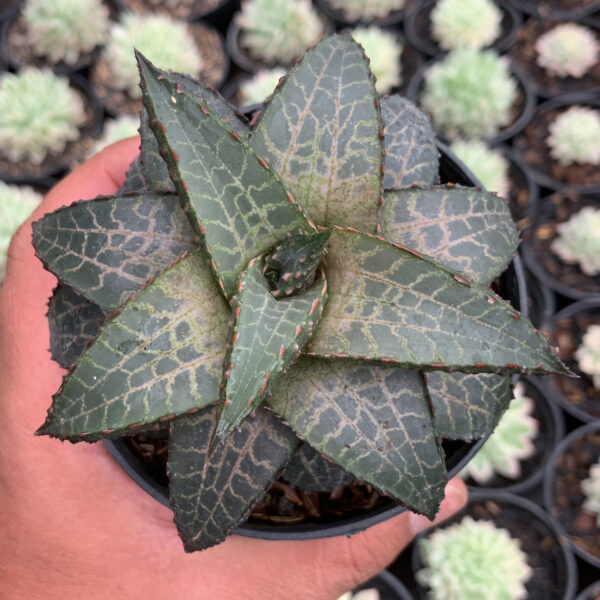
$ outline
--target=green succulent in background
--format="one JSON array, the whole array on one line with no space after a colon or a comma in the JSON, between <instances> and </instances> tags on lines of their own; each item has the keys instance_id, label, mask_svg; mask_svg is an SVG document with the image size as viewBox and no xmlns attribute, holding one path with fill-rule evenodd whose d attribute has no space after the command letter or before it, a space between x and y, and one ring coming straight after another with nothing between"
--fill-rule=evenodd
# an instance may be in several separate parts
<instances>
[{"instance_id":1,"label":"green succulent in background","mask_svg":"<svg viewBox=\"0 0 600 600\"><path fill-rule=\"evenodd\" d=\"M310 47L319 41L325 33L324 23L309 0L244 0L241 5L241 10L233 17L240 29L240 42L253 58L267 64L287 64L300 57Z\"/></svg>"},{"instance_id":2,"label":"green succulent in background","mask_svg":"<svg viewBox=\"0 0 600 600\"><path fill-rule=\"evenodd\" d=\"M240 95L242 104L250 105L264 102L272 94L281 78L285 75L286 71L281 67L276 67L271 69L262 69L258 71L249 79L241 83L240 88Z\"/></svg>"},{"instance_id":3,"label":"green succulent in background","mask_svg":"<svg viewBox=\"0 0 600 600\"><path fill-rule=\"evenodd\" d=\"M55 358L70 369L38 433L74 441L91 441L134 434L159 424L169 425L169 483L176 524L188 552L216 544L241 522L283 468L288 482L305 481L308 489L332 489L343 479L358 477L415 511L432 517L439 507L447 477L440 437L471 440L491 432L511 397L509 373L566 372L545 338L488 287L511 259L519 240L504 200L475 188L437 185L437 148L427 119L409 102L397 96L378 99L366 56L348 34L324 39L292 68L251 129L218 94L184 76L162 72L139 54L143 101L140 157L133 163L121 195L97 199L60 209L34 224L34 244L39 258L61 281L48 310ZM61 331L56 323L85 310L92 311L88 325L101 333L94 339L80 321Z\"/></svg>"},{"instance_id":4,"label":"green succulent in background","mask_svg":"<svg viewBox=\"0 0 600 600\"><path fill-rule=\"evenodd\" d=\"M175 20L165 15L124 13L119 20L111 25L107 42L103 55L107 61L111 72L111 83L115 89L124 90L133 98L138 98L141 94L139 87L139 74L133 53L134 48L148 56L150 60L162 67L192 74L196 77L202 68L203 62L200 52L185 22Z\"/></svg>"},{"instance_id":5,"label":"green succulent in background","mask_svg":"<svg viewBox=\"0 0 600 600\"><path fill-rule=\"evenodd\" d=\"M370 61L370 68L376 80L376 91L381 95L388 93L395 87L399 86L402 80L401 73L401 63L402 45L394 34L379 27L372 25L367 27L357 27L352 30L351 34L355 41L362 46Z\"/></svg>"},{"instance_id":6,"label":"green succulent in background","mask_svg":"<svg viewBox=\"0 0 600 600\"><path fill-rule=\"evenodd\" d=\"M357 593L348 592L342 595L338 600L380 600L380 595L377 589L373 588L371 589L367 589L356 592Z\"/></svg>"},{"instance_id":7,"label":"green succulent in background","mask_svg":"<svg viewBox=\"0 0 600 600\"><path fill-rule=\"evenodd\" d=\"M351 22L357 21L368 22L374 19L382 19L388 16L391 12L401 10L405 5L405 0L329 0L329 4L334 8L341 11L346 19Z\"/></svg>"},{"instance_id":8,"label":"green succulent in background","mask_svg":"<svg viewBox=\"0 0 600 600\"><path fill-rule=\"evenodd\" d=\"M429 589L428 597L432 600L505 600L525 600L528 596L525 584L534 572L527 563L527 557L520 547L519 541L511 537L506 529L496 527L493 522L482 520L477 521L466 515L459 523L436 530L431 534L419 540L418 548L424 567L416 573L416 579L420 584Z\"/></svg>"},{"instance_id":9,"label":"green succulent in background","mask_svg":"<svg viewBox=\"0 0 600 600\"><path fill-rule=\"evenodd\" d=\"M35 54L46 58L53 63L64 62L73 66L78 61L82 53L92 51L95 47L104 43L108 28L109 9L99 0L26 0L22 12L27 31L27 38Z\"/></svg>"},{"instance_id":10,"label":"green succulent in background","mask_svg":"<svg viewBox=\"0 0 600 600\"><path fill-rule=\"evenodd\" d=\"M490 148L483 140L454 140L449 149L474 173L486 190L494 192L504 198L508 198L510 190L509 163L500 150Z\"/></svg>"},{"instance_id":11,"label":"green succulent in background","mask_svg":"<svg viewBox=\"0 0 600 600\"><path fill-rule=\"evenodd\" d=\"M485 51L462 47L452 51L442 60L432 65L425 74L425 81L421 101L424 108L432 117L435 128L451 139L461 136L469 138L491 137L497 134L501 128L509 124L511 120L510 110L516 98L517 84L510 72L508 60L492 50Z\"/></svg>"},{"instance_id":12,"label":"green succulent in background","mask_svg":"<svg viewBox=\"0 0 600 600\"><path fill-rule=\"evenodd\" d=\"M78 139L80 135L79 129L86 119L83 101L77 91L70 87L67 78L58 76L48 69L29 67L17 73L4 72L0 77L0 153L13 162L27 160L39 165L49 154L58 154L63 151L67 143Z\"/></svg>"},{"instance_id":13,"label":"green succulent in background","mask_svg":"<svg viewBox=\"0 0 600 600\"><path fill-rule=\"evenodd\" d=\"M556 26L539 37L536 42L535 47L538 54L537 63L551 74L560 77L568 77L581 78L598 62L600 46L592 29L576 23L565 23Z\"/></svg>"},{"instance_id":14,"label":"green succulent in background","mask_svg":"<svg viewBox=\"0 0 600 600\"><path fill-rule=\"evenodd\" d=\"M576 351L574 356L578 363L579 370L593 378L594 388L600 389L600 325L593 324L588 327L582 338L581 344Z\"/></svg>"},{"instance_id":15,"label":"green succulent in background","mask_svg":"<svg viewBox=\"0 0 600 600\"><path fill-rule=\"evenodd\" d=\"M597 526L600 527L600 460L599 460L591 466L589 472L589 477L581 481L581 488L585 497L583 508L595 516Z\"/></svg>"},{"instance_id":16,"label":"green succulent in background","mask_svg":"<svg viewBox=\"0 0 600 600\"><path fill-rule=\"evenodd\" d=\"M551 248L562 260L568 263L577 263L586 275L593 276L600 274L600 210L592 207L584 207L567 221L556 226L558 235L552 243Z\"/></svg>"},{"instance_id":17,"label":"green succulent in background","mask_svg":"<svg viewBox=\"0 0 600 600\"><path fill-rule=\"evenodd\" d=\"M518 479L521 474L521 461L534 455L536 451L533 441L539 430L539 423L532 415L534 408L534 401L525 395L524 383L520 382L515 386L514 396L494 431L485 444L461 472L462 477L471 477L478 485L483 485L490 481L495 473L510 479Z\"/></svg>"},{"instance_id":18,"label":"green succulent in background","mask_svg":"<svg viewBox=\"0 0 600 600\"><path fill-rule=\"evenodd\" d=\"M549 134L547 141L551 156L564 166L579 163L600 164L600 110L576 105L559 114L549 126Z\"/></svg>"},{"instance_id":19,"label":"green succulent in background","mask_svg":"<svg viewBox=\"0 0 600 600\"><path fill-rule=\"evenodd\" d=\"M501 33L502 12L493 0L438 0L431 13L431 32L433 37L442 49L449 50L463 46L475 49L481 49L494 43Z\"/></svg>"},{"instance_id":20,"label":"green succulent in background","mask_svg":"<svg viewBox=\"0 0 600 600\"><path fill-rule=\"evenodd\" d=\"M0 180L0 282L3 280L5 271L8 247L11 239L16 230L29 216L35 208L42 201L42 196L29 186L24 186L10 185Z\"/></svg>"},{"instance_id":21,"label":"green succulent in background","mask_svg":"<svg viewBox=\"0 0 600 600\"><path fill-rule=\"evenodd\" d=\"M130 115L122 115L114 119L106 119L104 123L104 129L101 137L94 144L90 150L89 156L96 154L109 145L126 138L137 135L139 126L139 119Z\"/></svg>"}]
</instances>

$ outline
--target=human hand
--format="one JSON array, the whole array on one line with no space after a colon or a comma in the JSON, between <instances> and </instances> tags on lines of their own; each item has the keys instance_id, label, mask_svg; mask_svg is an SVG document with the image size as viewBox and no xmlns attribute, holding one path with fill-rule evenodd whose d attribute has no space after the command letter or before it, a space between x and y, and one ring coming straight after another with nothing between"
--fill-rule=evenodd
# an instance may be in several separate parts
<instances>
[{"instance_id":1,"label":"human hand","mask_svg":"<svg viewBox=\"0 0 600 600\"><path fill-rule=\"evenodd\" d=\"M174 525L171 511L151 498L120 469L102 444L74 444L32 435L44 420L53 393L58 389L64 371L50 358L46 304L57 282L35 256L31 242L31 222L77 199L113 194L123 182L129 164L138 151L139 139L133 138L111 146L85 163L53 188L25 225L17 232L10 247L5 281L0 290L0 576L4 600L69 598L143 600L174 598L178 600L284 598L314 600L331 600L383 569L419 532L432 524L425 518L407 512L349 538L343 537L297 542L274 542L232 535L221 545L202 552L185 554ZM449 483L436 523L450 516L466 502L465 485L456 478Z\"/></svg>"}]
</instances>

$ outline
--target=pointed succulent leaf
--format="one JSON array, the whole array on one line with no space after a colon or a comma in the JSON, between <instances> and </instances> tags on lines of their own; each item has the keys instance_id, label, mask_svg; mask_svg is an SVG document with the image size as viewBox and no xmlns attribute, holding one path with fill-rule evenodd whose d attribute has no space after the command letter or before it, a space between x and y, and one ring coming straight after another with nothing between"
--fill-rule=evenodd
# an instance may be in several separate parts
<instances>
[{"instance_id":1,"label":"pointed succulent leaf","mask_svg":"<svg viewBox=\"0 0 600 600\"><path fill-rule=\"evenodd\" d=\"M71 288L60 283L54 290L48 306L48 315L50 339L50 350L53 359L64 368L68 368L76 362L90 341L97 336L107 315L97 305L90 302Z\"/></svg>"},{"instance_id":2,"label":"pointed succulent leaf","mask_svg":"<svg viewBox=\"0 0 600 600\"><path fill-rule=\"evenodd\" d=\"M330 230L326 230L313 235L293 236L288 237L270 253L266 255L264 274L272 289L272 294L275 298L296 295L309 289L315 280L317 268L325 252L325 247L330 235Z\"/></svg>"},{"instance_id":3,"label":"pointed succulent leaf","mask_svg":"<svg viewBox=\"0 0 600 600\"><path fill-rule=\"evenodd\" d=\"M343 361L303 358L291 368L288 374L275 389L268 403L294 430L297 434L319 452L330 458L347 471L369 483L415 510L432 518L439 506L446 481L445 465L436 434L422 375L414 371L389 367L358 365L350 361Z\"/></svg>"},{"instance_id":4,"label":"pointed succulent leaf","mask_svg":"<svg viewBox=\"0 0 600 600\"><path fill-rule=\"evenodd\" d=\"M462 272L471 279L484 283L491 282L505 269L516 251L519 242L517 232L506 201L494 194L477 189L457 186L435 186L387 191L384 196L384 203L380 209L380 223L382 235L390 241L402 244L432 257L445 265Z\"/></svg>"},{"instance_id":5,"label":"pointed succulent leaf","mask_svg":"<svg viewBox=\"0 0 600 600\"><path fill-rule=\"evenodd\" d=\"M271 412L261 408L257 410L256 416L246 419L236 431L207 459L209 439L215 423L216 408L212 407L196 415L178 419L172 422L169 445L169 462L171 502L175 515L176 524L187 552L205 549L220 542L246 518L253 505L262 498L269 485L276 477L299 443L297 437Z\"/></svg>"},{"instance_id":6,"label":"pointed succulent leaf","mask_svg":"<svg viewBox=\"0 0 600 600\"><path fill-rule=\"evenodd\" d=\"M381 98L381 113L384 127L385 165L385 172L382 185L386 189L398 189L408 187L412 185L429 185L435 183L438 172L438 153L432 128L427 116L408 100L398 95Z\"/></svg>"},{"instance_id":7,"label":"pointed succulent leaf","mask_svg":"<svg viewBox=\"0 0 600 600\"><path fill-rule=\"evenodd\" d=\"M392 362L413 368L455 370L470 372L498 372L504 374L515 372L566 372L565 367L541 334L506 302L486 287L471 282L459 274L399 245L394 245L381 238L347 230L334 229L329 240L327 260L325 269L329 288L329 297L322 318L305 350L308 354L327 357L342 356Z\"/></svg>"},{"instance_id":8,"label":"pointed succulent leaf","mask_svg":"<svg viewBox=\"0 0 600 600\"><path fill-rule=\"evenodd\" d=\"M253 259L239 281L238 290L233 302L234 321L231 329L229 350L226 357L221 399L221 408L213 442L217 445L249 414L258 406L299 355L313 331L314 324L319 320L326 298L326 280L321 276L312 288L302 295L276 300L271 293L268 283L262 273L262 265L260 259Z\"/></svg>"},{"instance_id":9,"label":"pointed succulent leaf","mask_svg":"<svg viewBox=\"0 0 600 600\"><path fill-rule=\"evenodd\" d=\"M141 157L139 154L131 163L127 172L125 181L117 192L117 195L123 195L133 193L141 193L151 191L146 181L142 170Z\"/></svg>"},{"instance_id":10,"label":"pointed succulent leaf","mask_svg":"<svg viewBox=\"0 0 600 600\"><path fill-rule=\"evenodd\" d=\"M49 270L84 296L108 312L123 304L134 290L138 290L144 283L157 275L178 257L199 247L199 239L190 225L174 194L141 193L128 196L100 198L73 204L49 214L33 224L33 242L38 256Z\"/></svg>"},{"instance_id":11,"label":"pointed succulent leaf","mask_svg":"<svg viewBox=\"0 0 600 600\"><path fill-rule=\"evenodd\" d=\"M304 490L320 492L333 490L337 487L348 484L353 480L353 476L330 460L324 457L307 444L302 444L291 457L282 474L283 478L291 484Z\"/></svg>"},{"instance_id":12,"label":"pointed succulent leaf","mask_svg":"<svg viewBox=\"0 0 600 600\"><path fill-rule=\"evenodd\" d=\"M147 189L154 191L174 191L174 185L170 177L167 166L160 154L158 144L148 122L148 113L146 108L142 105L140 130L141 140L141 163L143 176ZM229 124L232 129L241 136L247 137L249 133L249 127L240 119L235 110L221 95L201 83L181 74L171 73L163 75L176 87L183 88L189 96L208 106L225 121Z\"/></svg>"},{"instance_id":13,"label":"pointed succulent leaf","mask_svg":"<svg viewBox=\"0 0 600 600\"><path fill-rule=\"evenodd\" d=\"M65 379L53 402L46 421L37 433L74 441L94 441L101 438L129 434L147 425L167 420L174 415L196 411L218 400L227 328L228 309L213 280L211 269L202 253L196 252L165 271L127 303L119 314L115 315L106 323L102 332L82 356L76 367Z\"/></svg>"},{"instance_id":14,"label":"pointed succulent leaf","mask_svg":"<svg viewBox=\"0 0 600 600\"><path fill-rule=\"evenodd\" d=\"M437 434L444 438L465 440L469 441L492 433L512 397L510 378L486 373L476 374L432 372L427 375L427 386L431 399Z\"/></svg>"},{"instance_id":15,"label":"pointed succulent leaf","mask_svg":"<svg viewBox=\"0 0 600 600\"><path fill-rule=\"evenodd\" d=\"M172 179L193 225L202 234L206 248L213 261L213 267L227 297L231 297L238 276L250 259L263 253L285 237L287 233L313 233L314 226L286 191L279 179L263 159L256 155L246 142L208 107L186 93L183 87L173 83L167 76L138 54L144 102L150 117L150 124L161 149Z\"/></svg>"},{"instance_id":16,"label":"pointed succulent leaf","mask_svg":"<svg viewBox=\"0 0 600 600\"><path fill-rule=\"evenodd\" d=\"M276 90L252 131L251 142L258 155L265 157L278 173L287 187L316 223L323 226L338 225L355 227L373 233L376 225L376 211L380 201L382 161L381 120L376 103L377 96L367 61L362 50L349 35L335 35L322 41L297 64L288 75L280 89Z\"/></svg>"}]
</instances>

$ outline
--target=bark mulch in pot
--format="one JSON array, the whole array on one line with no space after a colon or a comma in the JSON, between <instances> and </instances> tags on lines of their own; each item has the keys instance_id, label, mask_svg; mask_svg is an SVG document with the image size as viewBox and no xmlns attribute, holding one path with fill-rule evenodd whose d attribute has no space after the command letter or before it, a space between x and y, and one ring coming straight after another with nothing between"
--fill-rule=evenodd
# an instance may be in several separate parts
<instances>
[{"instance_id":1,"label":"bark mulch in pot","mask_svg":"<svg viewBox=\"0 0 600 600\"><path fill-rule=\"evenodd\" d=\"M511 4L516 8L527 14L540 18L552 20L559 20L578 19L591 14L596 11L600 10L600 0L510 0Z\"/></svg>"},{"instance_id":2,"label":"bark mulch in pot","mask_svg":"<svg viewBox=\"0 0 600 600\"><path fill-rule=\"evenodd\" d=\"M508 174L510 185L508 201L511 214L519 231L523 231L532 225L532 217L533 209L537 204L540 190L529 174L529 171L526 165L516 157L508 147L501 147L502 152L509 161L509 170Z\"/></svg>"},{"instance_id":3,"label":"bark mulch in pot","mask_svg":"<svg viewBox=\"0 0 600 600\"><path fill-rule=\"evenodd\" d=\"M600 87L600 61L593 65L589 71L580 78L569 77L559 77L550 73L537 63L538 53L534 46L541 35L561 24L556 22L530 19L519 29L516 41L511 53L511 58L527 76L532 86L538 95L545 97L551 97L569 93L598 91ZM589 19L581 24L592 29L598 38L598 21L594 19Z\"/></svg>"},{"instance_id":4,"label":"bark mulch in pot","mask_svg":"<svg viewBox=\"0 0 600 600\"><path fill-rule=\"evenodd\" d=\"M146 13L151 12L157 14L165 14L173 18L184 20L190 20L204 17L217 9L217 8L227 0L180 0L176 5L171 7L160 0L117 0L123 9L121 10L139 13Z\"/></svg>"}]
</instances>

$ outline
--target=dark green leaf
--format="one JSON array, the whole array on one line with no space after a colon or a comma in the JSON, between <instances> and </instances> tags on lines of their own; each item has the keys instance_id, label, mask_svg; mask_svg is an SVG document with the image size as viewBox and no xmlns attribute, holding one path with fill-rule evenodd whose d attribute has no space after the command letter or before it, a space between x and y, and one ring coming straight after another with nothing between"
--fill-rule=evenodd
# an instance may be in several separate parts
<instances>
[{"instance_id":1,"label":"dark green leaf","mask_svg":"<svg viewBox=\"0 0 600 600\"><path fill-rule=\"evenodd\" d=\"M343 356L393 362L413 368L456 370L468 372L496 372L504 374L515 372L566 372L564 367L544 337L506 302L482 285L469 282L463 276L379 238L346 230L334 230L329 240L326 273L329 289L329 298L322 317L306 349L307 353L319 356Z\"/></svg>"},{"instance_id":2,"label":"dark green leaf","mask_svg":"<svg viewBox=\"0 0 600 600\"><path fill-rule=\"evenodd\" d=\"M117 195L122 195L132 193L141 193L150 191L143 174L140 155L138 155L131 163L126 175L126 180L117 192Z\"/></svg>"},{"instance_id":3,"label":"dark green leaf","mask_svg":"<svg viewBox=\"0 0 600 600\"><path fill-rule=\"evenodd\" d=\"M77 203L49 214L33 224L33 242L38 256L57 277L108 312L123 304L133 291L137 290L147 281L158 274L180 255L198 248L199 240L190 225L174 194L143 193L129 196L103 198Z\"/></svg>"},{"instance_id":4,"label":"dark green leaf","mask_svg":"<svg viewBox=\"0 0 600 600\"><path fill-rule=\"evenodd\" d=\"M221 408L215 434L215 445L221 441L249 414L259 405L298 356L312 333L314 325L319 320L326 298L326 281L322 276L311 289L301 295L278 300L274 298L262 273L262 264L259 258L251 261L239 281L238 291L233 302L234 322L231 330L229 350L225 362L224 383L222 387Z\"/></svg>"},{"instance_id":5,"label":"dark green leaf","mask_svg":"<svg viewBox=\"0 0 600 600\"><path fill-rule=\"evenodd\" d=\"M227 329L228 307L216 288L210 267L202 253L195 252L163 273L125 305L120 313L107 322L101 334L82 356L74 371L68 375L53 401L47 420L38 432L63 439L93 441L100 438L134 433L143 426L166 420L172 416L200 409L218 400Z\"/></svg>"},{"instance_id":6,"label":"dark green leaf","mask_svg":"<svg viewBox=\"0 0 600 600\"><path fill-rule=\"evenodd\" d=\"M206 456L210 435L215 423L216 409L212 407L196 416L177 419L172 423L169 446L169 463L171 500L178 530L187 552L205 549L218 543L245 519L252 506L263 497L265 491L298 445L297 436L269 411L260 408L254 417L246 419L241 425L212 455L208 460Z\"/></svg>"},{"instance_id":7,"label":"dark green leaf","mask_svg":"<svg viewBox=\"0 0 600 600\"><path fill-rule=\"evenodd\" d=\"M304 358L292 366L288 374L276 388L268 401L271 406L296 432L303 439L319 452L330 458L346 470L399 500L411 508L432 518L435 514L443 497L446 475L443 457L433 426L431 413L422 375L416 372L392 367L360 366L348 361L332 361Z\"/></svg>"},{"instance_id":8,"label":"dark green leaf","mask_svg":"<svg viewBox=\"0 0 600 600\"><path fill-rule=\"evenodd\" d=\"M50 349L52 358L62 366L68 368L77 361L88 343L97 336L106 317L105 313L96 305L88 301L70 287L60 284L55 289L49 303L48 316L50 335Z\"/></svg>"},{"instance_id":9,"label":"dark green leaf","mask_svg":"<svg viewBox=\"0 0 600 600\"><path fill-rule=\"evenodd\" d=\"M206 247L214 262L214 268L228 298L232 295L237 277L250 259L263 253L285 237L286 233L312 233L314 228L297 205L290 200L278 177L252 150L247 143L209 108L190 96L138 54L145 105L150 116L150 124L161 148L168 151L163 154L178 193L185 205L193 224L203 236Z\"/></svg>"},{"instance_id":10,"label":"dark green leaf","mask_svg":"<svg viewBox=\"0 0 600 600\"><path fill-rule=\"evenodd\" d=\"M493 194L474 188L439 186L387 191L384 196L384 204L380 210L380 224L383 236L390 241L402 244L430 256L446 265L463 273L470 278L483 283L491 282L505 269L516 251L519 242L516 228L505 200Z\"/></svg>"},{"instance_id":11,"label":"dark green leaf","mask_svg":"<svg viewBox=\"0 0 600 600\"><path fill-rule=\"evenodd\" d=\"M381 113L384 126L385 160L385 172L382 186L387 189L408 187L412 185L429 185L435 183L438 175L438 153L432 128L427 116L408 100L398 95L381 98Z\"/></svg>"},{"instance_id":12,"label":"dark green leaf","mask_svg":"<svg viewBox=\"0 0 600 600\"><path fill-rule=\"evenodd\" d=\"M306 491L327 492L333 490L337 487L345 485L351 482L354 477L330 460L325 458L307 444L303 444L291 457L282 474L283 478L291 484Z\"/></svg>"},{"instance_id":13,"label":"dark green leaf","mask_svg":"<svg viewBox=\"0 0 600 600\"><path fill-rule=\"evenodd\" d=\"M258 155L265 157L278 173L287 187L316 223L325 226L337 225L354 227L367 232L375 232L377 206L380 202L382 161L381 120L376 104L376 93L368 64L360 47L347 35L336 35L323 40L294 67L281 87L274 93L251 134L251 142Z\"/></svg>"},{"instance_id":14,"label":"dark green leaf","mask_svg":"<svg viewBox=\"0 0 600 600\"><path fill-rule=\"evenodd\" d=\"M440 436L453 439L471 440L492 433L512 397L510 378L491 374L477 374L432 372L427 375L427 387L430 394L434 413L436 430Z\"/></svg>"}]
</instances>

